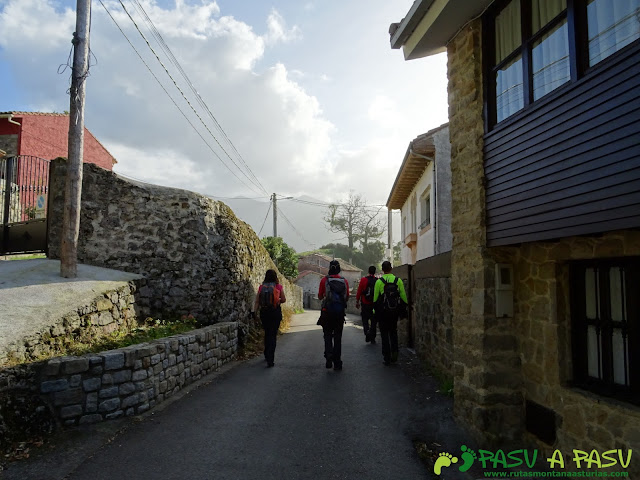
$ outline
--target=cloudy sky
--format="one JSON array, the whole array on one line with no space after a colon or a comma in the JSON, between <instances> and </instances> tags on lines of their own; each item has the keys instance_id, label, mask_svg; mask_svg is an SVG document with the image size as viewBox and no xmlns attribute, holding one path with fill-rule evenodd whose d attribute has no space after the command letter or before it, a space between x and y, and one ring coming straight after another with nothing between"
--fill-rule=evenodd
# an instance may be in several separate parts
<instances>
[{"instance_id":1,"label":"cloudy sky","mask_svg":"<svg viewBox=\"0 0 640 480\"><path fill-rule=\"evenodd\" d=\"M270 193L297 198L308 196L324 202L342 201L352 191L363 195L369 204L385 204L410 139L447 121L446 54L405 62L401 51L389 48L388 26L406 15L413 0L217 0L101 0L93 0L91 39L92 63L87 85L86 125L118 160L115 172L151 183L183 188L222 198L241 196L264 201L259 217L265 218ZM70 70L66 69L75 23L75 0L0 0L0 111L68 111ZM278 233L298 250L305 249L288 226L283 224ZM324 209L314 205L298 204L308 210L308 218L320 221ZM169 77L123 8L123 4L173 78ZM175 58L168 58L158 38L169 48ZM304 237L305 225L299 223L297 237Z\"/></svg>"}]
</instances>

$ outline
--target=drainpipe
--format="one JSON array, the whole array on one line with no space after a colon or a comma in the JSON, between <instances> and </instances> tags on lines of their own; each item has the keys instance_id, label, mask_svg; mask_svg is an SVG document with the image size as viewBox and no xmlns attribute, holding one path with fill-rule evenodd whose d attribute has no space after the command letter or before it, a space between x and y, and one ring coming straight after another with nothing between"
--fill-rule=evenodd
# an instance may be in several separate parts
<instances>
[{"instance_id":1,"label":"drainpipe","mask_svg":"<svg viewBox=\"0 0 640 480\"><path fill-rule=\"evenodd\" d=\"M4 118L8 120L9 123L21 126L21 124L20 123L13 120L13 116L15 116L11 113L7 114L0 114L0 118Z\"/></svg>"}]
</instances>

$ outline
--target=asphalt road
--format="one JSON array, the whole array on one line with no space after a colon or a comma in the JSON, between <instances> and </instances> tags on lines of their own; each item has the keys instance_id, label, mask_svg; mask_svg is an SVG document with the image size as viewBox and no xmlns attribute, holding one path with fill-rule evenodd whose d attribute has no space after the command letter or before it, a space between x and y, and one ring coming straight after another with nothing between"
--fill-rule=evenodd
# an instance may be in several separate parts
<instances>
[{"instance_id":1,"label":"asphalt road","mask_svg":"<svg viewBox=\"0 0 640 480\"><path fill-rule=\"evenodd\" d=\"M129 424L118 434L100 436L87 431L58 452L52 451L47 459L11 466L4 472L8 478L34 479L65 478L70 480L131 479L279 479L413 479L436 478L417 456L412 441L425 416L440 415L441 419L431 419L434 437L452 435L452 427L444 417L449 406L440 406L430 412L416 412L430 397L416 402L415 382L404 373L401 365L383 366L380 345L365 344L362 329L352 325L359 317L349 315L343 338L343 371L334 371L324 367L322 332L316 325L317 311L295 316L291 331L278 338L274 368L267 368L262 357L240 363L167 405Z\"/></svg>"}]
</instances>

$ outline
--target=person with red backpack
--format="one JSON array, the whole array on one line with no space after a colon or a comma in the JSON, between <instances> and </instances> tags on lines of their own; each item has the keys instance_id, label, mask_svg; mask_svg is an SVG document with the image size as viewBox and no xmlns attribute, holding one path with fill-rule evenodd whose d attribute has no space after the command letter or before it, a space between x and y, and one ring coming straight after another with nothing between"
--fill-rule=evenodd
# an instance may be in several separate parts
<instances>
[{"instance_id":1,"label":"person with red backpack","mask_svg":"<svg viewBox=\"0 0 640 480\"><path fill-rule=\"evenodd\" d=\"M383 360L385 365L389 365L398 360L398 341L397 324L399 316L405 318L408 302L402 279L397 277L391 273L392 267L390 261L384 261L382 264L383 276L376 282L374 294L374 309L380 330L382 345Z\"/></svg>"},{"instance_id":2,"label":"person with red backpack","mask_svg":"<svg viewBox=\"0 0 640 480\"><path fill-rule=\"evenodd\" d=\"M265 333L264 344L264 355L269 368L274 366L274 358L278 331L282 318L281 304L286 302L286 297L282 285L278 283L278 278L275 270L269 268L265 275L264 282L259 286L254 305L254 310L256 317L259 315Z\"/></svg>"},{"instance_id":3,"label":"person with red backpack","mask_svg":"<svg viewBox=\"0 0 640 480\"><path fill-rule=\"evenodd\" d=\"M366 342L376 343L376 320L374 314L374 306L373 301L375 286L377 279L375 275L376 270L376 266L370 266L368 270L369 274L360 280L356 296L356 309L362 307L361 311L362 323Z\"/></svg>"},{"instance_id":4,"label":"person with red backpack","mask_svg":"<svg viewBox=\"0 0 640 480\"><path fill-rule=\"evenodd\" d=\"M341 349L341 341L346 312L346 308L349 295L349 286L347 280L339 274L341 270L338 260L332 260L329 265L329 274L322 279L319 286L318 298L322 300L322 309L319 324L322 325L325 345L324 355L326 362L326 368L334 368L334 370L342 370Z\"/></svg>"}]
</instances>

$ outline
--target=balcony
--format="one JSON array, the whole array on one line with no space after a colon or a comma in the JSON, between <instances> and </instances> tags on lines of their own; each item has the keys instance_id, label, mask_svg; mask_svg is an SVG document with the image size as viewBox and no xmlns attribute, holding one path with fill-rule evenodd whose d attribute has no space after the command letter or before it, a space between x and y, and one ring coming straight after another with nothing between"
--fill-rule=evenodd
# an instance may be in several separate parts
<instances>
[{"instance_id":1,"label":"balcony","mask_svg":"<svg viewBox=\"0 0 640 480\"><path fill-rule=\"evenodd\" d=\"M404 242L405 246L411 248L416 245L417 241L417 234L415 233L411 233L405 237Z\"/></svg>"}]
</instances>

